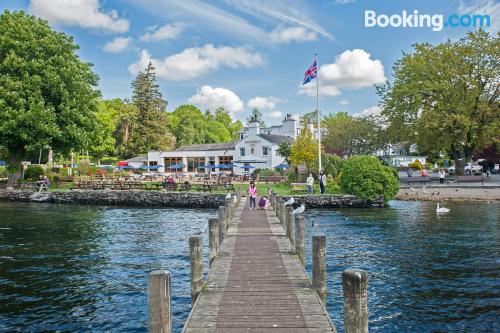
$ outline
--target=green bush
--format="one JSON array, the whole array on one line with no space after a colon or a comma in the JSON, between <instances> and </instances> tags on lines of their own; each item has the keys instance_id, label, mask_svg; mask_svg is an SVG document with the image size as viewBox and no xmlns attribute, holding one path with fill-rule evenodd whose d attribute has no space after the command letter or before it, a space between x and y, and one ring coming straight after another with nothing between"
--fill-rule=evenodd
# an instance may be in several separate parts
<instances>
[{"instance_id":1,"label":"green bush","mask_svg":"<svg viewBox=\"0 0 500 333\"><path fill-rule=\"evenodd\" d=\"M117 157L104 157L100 159L100 163L106 165L113 165L117 164L120 159Z\"/></svg>"},{"instance_id":2,"label":"green bush","mask_svg":"<svg viewBox=\"0 0 500 333\"><path fill-rule=\"evenodd\" d=\"M341 189L346 193L350 193L360 197L372 200L381 194L384 198L384 201L392 200L399 190L399 181L392 168L385 166L375 157L371 156L355 156L345 160L340 181Z\"/></svg>"},{"instance_id":3,"label":"green bush","mask_svg":"<svg viewBox=\"0 0 500 333\"><path fill-rule=\"evenodd\" d=\"M275 176L279 176L280 174L280 172L276 170L272 169L261 169L259 175L261 176L259 177Z\"/></svg>"},{"instance_id":4,"label":"green bush","mask_svg":"<svg viewBox=\"0 0 500 333\"><path fill-rule=\"evenodd\" d=\"M44 171L42 167L38 166L30 166L25 170L24 174L24 178L30 180L39 180L40 175L44 175Z\"/></svg>"},{"instance_id":5,"label":"green bush","mask_svg":"<svg viewBox=\"0 0 500 333\"><path fill-rule=\"evenodd\" d=\"M8 177L8 173L6 167L2 166L0 166L0 178L6 178Z\"/></svg>"},{"instance_id":6,"label":"green bush","mask_svg":"<svg viewBox=\"0 0 500 333\"><path fill-rule=\"evenodd\" d=\"M342 158L336 155L332 154L324 154L322 157L322 164L323 170L326 175L332 175L334 178L337 177L340 172L342 168L343 161Z\"/></svg>"},{"instance_id":7,"label":"green bush","mask_svg":"<svg viewBox=\"0 0 500 333\"><path fill-rule=\"evenodd\" d=\"M408 165L409 167L413 169L422 170L423 166L421 162L418 159Z\"/></svg>"},{"instance_id":8,"label":"green bush","mask_svg":"<svg viewBox=\"0 0 500 333\"><path fill-rule=\"evenodd\" d=\"M293 183L298 182L298 178L299 178L297 173L294 171L290 171L288 175L288 181L289 183Z\"/></svg>"}]
</instances>

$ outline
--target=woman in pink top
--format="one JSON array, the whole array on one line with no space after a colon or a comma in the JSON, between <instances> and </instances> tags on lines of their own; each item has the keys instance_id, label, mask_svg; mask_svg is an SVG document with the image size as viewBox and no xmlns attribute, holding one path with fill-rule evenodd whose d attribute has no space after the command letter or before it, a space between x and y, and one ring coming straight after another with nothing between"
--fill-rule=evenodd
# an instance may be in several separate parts
<instances>
[{"instance_id":1,"label":"woman in pink top","mask_svg":"<svg viewBox=\"0 0 500 333\"><path fill-rule=\"evenodd\" d=\"M248 190L249 195L250 193L250 209L255 208L256 208L256 204L257 190L255 185L253 181L251 181Z\"/></svg>"}]
</instances>

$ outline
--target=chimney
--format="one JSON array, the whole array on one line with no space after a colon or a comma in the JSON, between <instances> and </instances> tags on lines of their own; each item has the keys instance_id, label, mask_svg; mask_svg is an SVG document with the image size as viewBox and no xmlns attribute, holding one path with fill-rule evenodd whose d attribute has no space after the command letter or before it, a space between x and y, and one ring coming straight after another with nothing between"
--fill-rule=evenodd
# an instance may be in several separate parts
<instances>
[{"instance_id":1,"label":"chimney","mask_svg":"<svg viewBox=\"0 0 500 333\"><path fill-rule=\"evenodd\" d=\"M251 135L259 135L260 133L260 123L257 117L258 116L252 116L250 120L248 126L248 134Z\"/></svg>"}]
</instances>

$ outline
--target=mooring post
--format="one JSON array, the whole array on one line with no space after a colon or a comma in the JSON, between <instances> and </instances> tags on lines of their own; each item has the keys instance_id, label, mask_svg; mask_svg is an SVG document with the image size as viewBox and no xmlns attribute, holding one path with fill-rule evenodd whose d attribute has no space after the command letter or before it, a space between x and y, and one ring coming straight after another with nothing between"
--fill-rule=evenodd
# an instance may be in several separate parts
<instances>
[{"instance_id":1,"label":"mooring post","mask_svg":"<svg viewBox=\"0 0 500 333\"><path fill-rule=\"evenodd\" d=\"M286 225L286 205L285 207L284 202L281 202L280 205L280 218L281 222L285 227Z\"/></svg>"},{"instance_id":2,"label":"mooring post","mask_svg":"<svg viewBox=\"0 0 500 333\"><path fill-rule=\"evenodd\" d=\"M299 259L304 267L305 265L305 241L306 235L304 217L301 215L295 217L295 251L299 258Z\"/></svg>"},{"instance_id":3,"label":"mooring post","mask_svg":"<svg viewBox=\"0 0 500 333\"><path fill-rule=\"evenodd\" d=\"M286 230L286 234L293 246L294 242L294 237L293 230L295 222L295 217L293 214L293 207L291 206L287 206L287 219Z\"/></svg>"},{"instance_id":4,"label":"mooring post","mask_svg":"<svg viewBox=\"0 0 500 333\"><path fill-rule=\"evenodd\" d=\"M218 246L217 241L218 236L217 238L219 220L216 218L210 218L208 222L209 222L209 247L210 251L209 260L210 267L217 254L217 250Z\"/></svg>"},{"instance_id":5,"label":"mooring post","mask_svg":"<svg viewBox=\"0 0 500 333\"><path fill-rule=\"evenodd\" d=\"M226 222L226 218L225 207L223 206L219 206L218 212L219 226L218 224L219 230L218 236L219 240L219 246L221 245L226 233L226 226L225 228Z\"/></svg>"},{"instance_id":6,"label":"mooring post","mask_svg":"<svg viewBox=\"0 0 500 333\"><path fill-rule=\"evenodd\" d=\"M274 206L274 210L278 219L280 219L279 211L279 207L278 206L280 201L278 196L276 196L275 199Z\"/></svg>"},{"instance_id":7,"label":"mooring post","mask_svg":"<svg viewBox=\"0 0 500 333\"><path fill-rule=\"evenodd\" d=\"M225 203L226 221L226 229L229 225L231 220L231 199L225 199Z\"/></svg>"},{"instance_id":8,"label":"mooring post","mask_svg":"<svg viewBox=\"0 0 500 333\"><path fill-rule=\"evenodd\" d=\"M313 239L313 247L312 251L313 259L313 264L312 281L313 287L317 292L324 305L326 302L326 235L314 235L312 241Z\"/></svg>"},{"instance_id":9,"label":"mooring post","mask_svg":"<svg viewBox=\"0 0 500 333\"><path fill-rule=\"evenodd\" d=\"M190 260L191 282L191 295L192 304L193 306L198 296L202 289L203 285L203 257L202 236L192 236L189 238Z\"/></svg>"},{"instance_id":10,"label":"mooring post","mask_svg":"<svg viewBox=\"0 0 500 333\"><path fill-rule=\"evenodd\" d=\"M147 288L148 300L148 331L152 333L172 333L171 298L171 277L170 272L163 270L155 270L148 273L148 284Z\"/></svg>"},{"instance_id":11,"label":"mooring post","mask_svg":"<svg viewBox=\"0 0 500 333\"><path fill-rule=\"evenodd\" d=\"M237 215L236 214L236 211L238 206L238 202L239 202L236 195L235 195L231 198L233 198L233 216Z\"/></svg>"},{"instance_id":12,"label":"mooring post","mask_svg":"<svg viewBox=\"0 0 500 333\"><path fill-rule=\"evenodd\" d=\"M342 274L342 279L344 302L344 324L346 333L368 333L368 317L367 294L367 287L368 277L365 271L357 269L347 269Z\"/></svg>"}]
</instances>

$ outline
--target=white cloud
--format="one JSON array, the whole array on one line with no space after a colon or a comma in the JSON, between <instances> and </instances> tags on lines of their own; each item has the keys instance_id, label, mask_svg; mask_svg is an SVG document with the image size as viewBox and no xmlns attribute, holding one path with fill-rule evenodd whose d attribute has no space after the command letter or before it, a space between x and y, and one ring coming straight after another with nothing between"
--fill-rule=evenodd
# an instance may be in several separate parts
<instances>
[{"instance_id":1,"label":"white cloud","mask_svg":"<svg viewBox=\"0 0 500 333\"><path fill-rule=\"evenodd\" d=\"M217 70L220 66L225 66L233 68L244 67L255 67L264 63L264 59L259 53L253 52L249 49L245 47L216 47L211 44L206 44L201 47L188 48L179 53L171 55L162 59L153 59L146 49L141 52L139 60L128 67L130 73L135 74L145 68L150 61L154 64L158 77L168 80L175 81L189 80Z\"/></svg>"},{"instance_id":2,"label":"white cloud","mask_svg":"<svg viewBox=\"0 0 500 333\"><path fill-rule=\"evenodd\" d=\"M346 4L355 2L355 0L336 0L336 3L342 4Z\"/></svg>"},{"instance_id":3,"label":"white cloud","mask_svg":"<svg viewBox=\"0 0 500 333\"><path fill-rule=\"evenodd\" d=\"M349 101L344 99L344 100L339 101L339 104L342 105L349 105Z\"/></svg>"},{"instance_id":4,"label":"white cloud","mask_svg":"<svg viewBox=\"0 0 500 333\"><path fill-rule=\"evenodd\" d=\"M302 42L313 41L317 39L317 34L313 31L307 30L305 27L296 27L278 28L271 32L270 35L271 40L276 43L289 43L293 41Z\"/></svg>"},{"instance_id":5,"label":"white cloud","mask_svg":"<svg viewBox=\"0 0 500 333\"><path fill-rule=\"evenodd\" d=\"M380 60L375 60L371 59L371 55L362 49L355 49L353 50L347 50L337 56L334 63L322 65L319 71L319 94L325 96L335 96L341 94L341 88L352 89L359 89L371 86L377 84L381 84L385 82L386 78L384 74L384 67ZM316 92L315 82L310 83L300 87L299 93L314 96Z\"/></svg>"},{"instance_id":6,"label":"white cloud","mask_svg":"<svg viewBox=\"0 0 500 333\"><path fill-rule=\"evenodd\" d=\"M283 113L281 111L275 110L267 113L264 114L266 115L270 118L274 119L278 119L282 117L283 115Z\"/></svg>"},{"instance_id":7,"label":"white cloud","mask_svg":"<svg viewBox=\"0 0 500 333\"><path fill-rule=\"evenodd\" d=\"M460 14L490 15L491 24L491 28L494 31L498 31L500 28L500 2L493 0L460 0L458 10ZM491 29L487 27L486 27L482 27L485 29Z\"/></svg>"},{"instance_id":8,"label":"white cloud","mask_svg":"<svg viewBox=\"0 0 500 333\"><path fill-rule=\"evenodd\" d=\"M173 24L167 24L159 28L155 27L150 27L146 33L139 40L146 42L155 41L159 41L171 39L174 39L184 30L185 26L183 23L178 22Z\"/></svg>"},{"instance_id":9,"label":"white cloud","mask_svg":"<svg viewBox=\"0 0 500 333\"><path fill-rule=\"evenodd\" d=\"M191 96L188 101L191 103L198 104L202 110L206 110L215 111L218 107L223 107L229 112L233 114L238 112L242 112L244 108L244 104L242 100L232 91L228 89L218 87L212 88L211 86L205 85L200 88L195 95Z\"/></svg>"},{"instance_id":10,"label":"white cloud","mask_svg":"<svg viewBox=\"0 0 500 333\"><path fill-rule=\"evenodd\" d=\"M372 116L377 116L381 114L382 110L379 106L373 106L368 108L367 108L362 111L358 113L353 114L354 117L358 117L362 118Z\"/></svg>"},{"instance_id":11,"label":"white cloud","mask_svg":"<svg viewBox=\"0 0 500 333\"><path fill-rule=\"evenodd\" d=\"M133 40L131 37L124 38L120 37L117 37L111 41L106 44L103 48L104 52L116 53L121 52L128 48L131 44Z\"/></svg>"},{"instance_id":12,"label":"white cloud","mask_svg":"<svg viewBox=\"0 0 500 333\"><path fill-rule=\"evenodd\" d=\"M272 110L276 107L276 103L281 102L282 100L278 98L270 96L271 97L262 97L258 96L251 99L247 102L247 107L252 109L255 108L261 110L263 109Z\"/></svg>"},{"instance_id":13,"label":"white cloud","mask_svg":"<svg viewBox=\"0 0 500 333\"><path fill-rule=\"evenodd\" d=\"M28 11L35 15L45 19L54 24L59 24L69 26L77 26L85 28L97 29L112 33L122 33L129 31L130 21L119 17L115 9L107 12L103 12L100 7L100 0L31 0Z\"/></svg>"}]
</instances>

